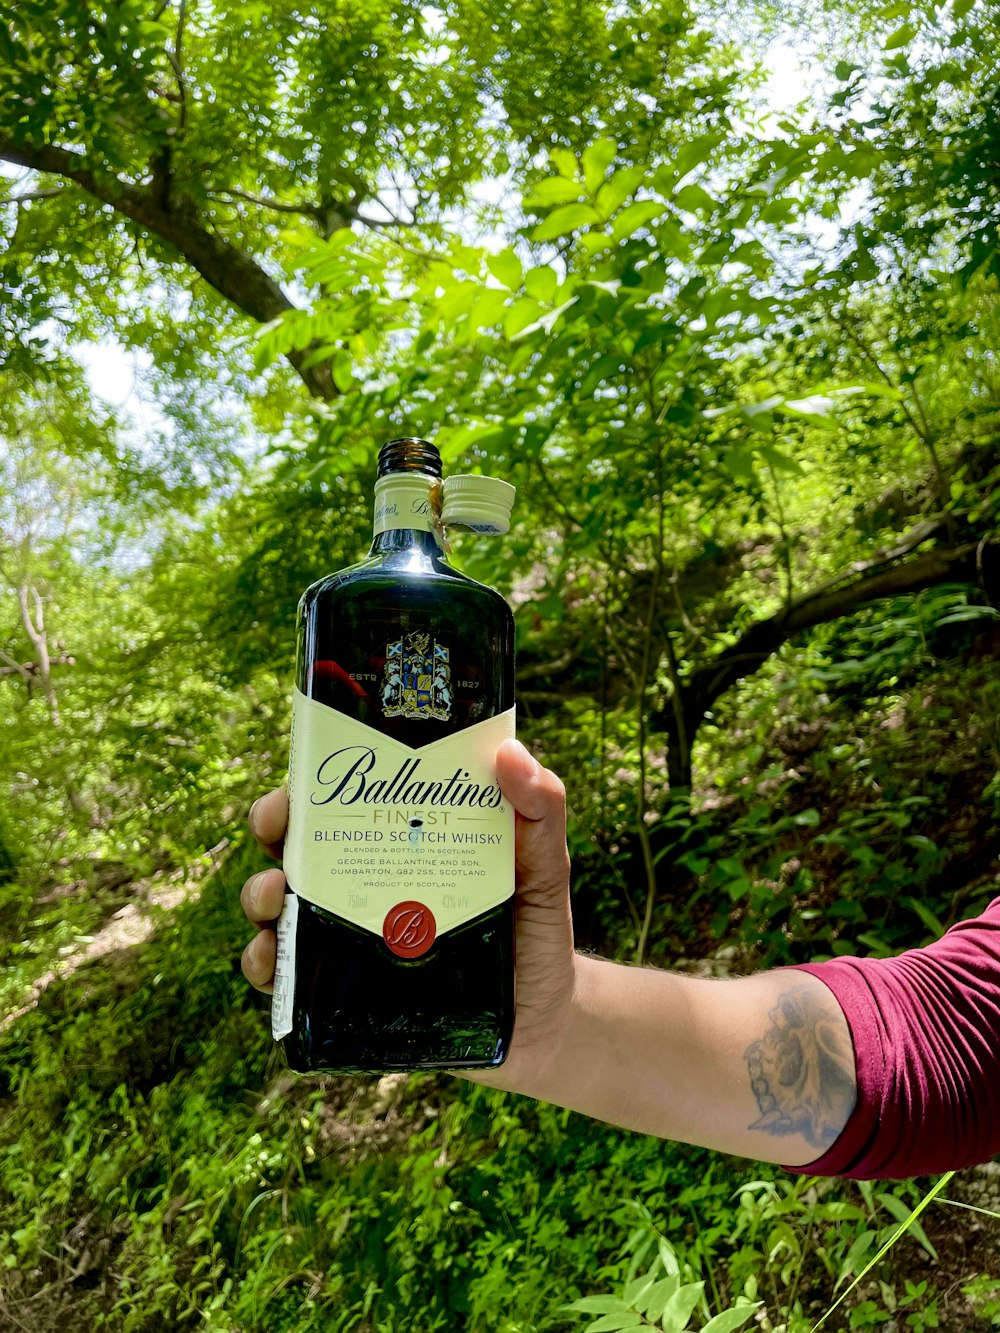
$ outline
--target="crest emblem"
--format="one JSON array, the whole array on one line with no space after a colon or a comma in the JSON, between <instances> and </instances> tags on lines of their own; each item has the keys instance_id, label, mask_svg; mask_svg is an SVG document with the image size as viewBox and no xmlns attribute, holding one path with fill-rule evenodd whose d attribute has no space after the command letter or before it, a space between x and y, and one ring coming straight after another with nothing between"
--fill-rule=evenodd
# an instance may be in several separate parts
<instances>
[{"instance_id":1,"label":"crest emblem","mask_svg":"<svg viewBox=\"0 0 1000 1333\"><path fill-rule=\"evenodd\" d=\"M387 645L382 681L382 702L384 717L447 720L450 716L451 702L450 654L448 648L434 642L426 632L414 631Z\"/></svg>"}]
</instances>

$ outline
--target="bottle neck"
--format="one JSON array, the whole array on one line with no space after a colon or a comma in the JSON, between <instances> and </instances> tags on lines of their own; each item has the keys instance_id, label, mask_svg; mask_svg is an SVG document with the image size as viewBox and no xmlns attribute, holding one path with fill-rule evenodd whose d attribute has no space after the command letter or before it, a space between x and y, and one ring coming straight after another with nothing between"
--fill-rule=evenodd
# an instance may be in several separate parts
<instances>
[{"instance_id":1,"label":"bottle neck","mask_svg":"<svg viewBox=\"0 0 1000 1333\"><path fill-rule=\"evenodd\" d=\"M409 528L394 528L374 533L369 555L387 554L397 552L417 552L425 556L444 560L444 555L433 533Z\"/></svg>"},{"instance_id":2,"label":"bottle neck","mask_svg":"<svg viewBox=\"0 0 1000 1333\"><path fill-rule=\"evenodd\" d=\"M390 473L377 480L375 488L374 527L371 554L407 551L417 551L429 556L441 556L441 551L434 533L435 512L431 499L431 488L439 479L431 475L414 472Z\"/></svg>"}]
</instances>

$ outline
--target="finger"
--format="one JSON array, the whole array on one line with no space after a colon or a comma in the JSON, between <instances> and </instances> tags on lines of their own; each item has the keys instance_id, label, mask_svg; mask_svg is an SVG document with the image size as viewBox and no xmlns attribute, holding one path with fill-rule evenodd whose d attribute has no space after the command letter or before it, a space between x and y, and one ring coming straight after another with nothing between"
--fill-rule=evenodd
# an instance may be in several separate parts
<instances>
[{"instance_id":1,"label":"finger","mask_svg":"<svg viewBox=\"0 0 1000 1333\"><path fill-rule=\"evenodd\" d=\"M241 965L244 976L256 989L268 994L272 993L276 959L276 931L265 929L260 932L247 946L242 955Z\"/></svg>"},{"instance_id":2,"label":"finger","mask_svg":"<svg viewBox=\"0 0 1000 1333\"><path fill-rule=\"evenodd\" d=\"M248 822L252 833L258 843L266 853L276 859L280 859L282 854L282 846L288 820L288 802L287 793L283 787L267 793L253 804L248 816Z\"/></svg>"},{"instance_id":3,"label":"finger","mask_svg":"<svg viewBox=\"0 0 1000 1333\"><path fill-rule=\"evenodd\" d=\"M241 892L241 906L248 919L260 928L276 920L282 909L285 893L285 876L281 870L272 868L254 875L245 882Z\"/></svg>"},{"instance_id":4,"label":"finger","mask_svg":"<svg viewBox=\"0 0 1000 1333\"><path fill-rule=\"evenodd\" d=\"M519 815L516 832L516 864L519 890L524 895L552 901L563 901L567 894L569 879L569 860L566 842L566 812L565 789L557 776L539 764L520 742L509 740L503 743L497 753L497 774L501 788Z\"/></svg>"}]
</instances>

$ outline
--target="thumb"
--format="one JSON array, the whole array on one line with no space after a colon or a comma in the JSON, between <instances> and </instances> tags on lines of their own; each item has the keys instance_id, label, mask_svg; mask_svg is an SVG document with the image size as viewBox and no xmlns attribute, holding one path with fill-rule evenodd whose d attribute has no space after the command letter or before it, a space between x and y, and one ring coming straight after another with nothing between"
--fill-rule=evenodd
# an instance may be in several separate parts
<instances>
[{"instance_id":1,"label":"thumb","mask_svg":"<svg viewBox=\"0 0 1000 1333\"><path fill-rule=\"evenodd\" d=\"M498 781L505 796L517 811L515 852L518 891L530 900L552 902L554 898L565 899L568 892L570 864L566 842L566 810L565 787L554 773L540 765L522 744L515 740L506 740L498 749L496 759Z\"/></svg>"}]
</instances>

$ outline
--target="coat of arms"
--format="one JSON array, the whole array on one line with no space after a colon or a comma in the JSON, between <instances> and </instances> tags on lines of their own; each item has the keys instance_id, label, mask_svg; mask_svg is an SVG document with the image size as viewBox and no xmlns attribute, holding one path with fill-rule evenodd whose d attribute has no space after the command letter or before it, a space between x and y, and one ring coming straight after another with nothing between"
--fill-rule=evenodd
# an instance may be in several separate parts
<instances>
[{"instance_id":1,"label":"coat of arms","mask_svg":"<svg viewBox=\"0 0 1000 1333\"><path fill-rule=\"evenodd\" d=\"M433 641L427 632L415 631L387 645L385 665L382 680L382 697L383 713L387 717L448 720L451 708L451 689L449 649Z\"/></svg>"}]
</instances>

